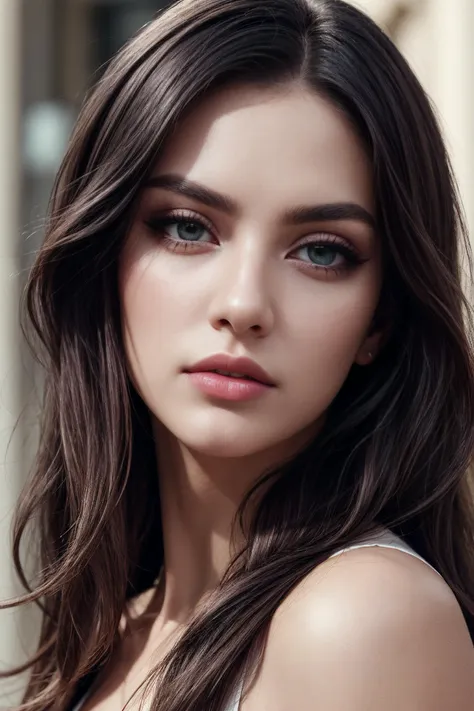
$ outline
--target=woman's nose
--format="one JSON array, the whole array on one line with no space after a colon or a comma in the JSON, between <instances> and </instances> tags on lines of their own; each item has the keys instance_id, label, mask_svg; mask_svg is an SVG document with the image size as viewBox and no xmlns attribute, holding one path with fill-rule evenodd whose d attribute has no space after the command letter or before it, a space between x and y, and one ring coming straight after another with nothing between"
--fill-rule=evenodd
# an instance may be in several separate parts
<instances>
[{"instance_id":1,"label":"woman's nose","mask_svg":"<svg viewBox=\"0 0 474 711\"><path fill-rule=\"evenodd\" d=\"M220 265L222 268L216 281L217 285L210 305L209 320L214 329L220 330L226 328L233 331L236 336L242 336L247 333L251 333L258 337L265 337L272 331L275 319L271 296L271 277L270 270L264 259L248 253L240 255L233 255L232 259L222 260Z\"/></svg>"}]
</instances>

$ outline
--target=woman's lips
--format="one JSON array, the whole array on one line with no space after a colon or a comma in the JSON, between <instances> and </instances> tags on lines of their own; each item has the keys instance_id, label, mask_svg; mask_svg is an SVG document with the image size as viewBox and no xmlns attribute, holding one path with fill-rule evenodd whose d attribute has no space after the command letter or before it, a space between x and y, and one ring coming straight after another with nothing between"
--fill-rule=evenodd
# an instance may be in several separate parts
<instances>
[{"instance_id":1,"label":"woman's lips","mask_svg":"<svg viewBox=\"0 0 474 711\"><path fill-rule=\"evenodd\" d=\"M275 386L275 383L267 372L259 365L254 361L246 357L234 357L228 354L223 353L213 355L199 361L192 366L184 370L188 373L200 373L212 371L222 371L227 374L237 374L243 376L247 376L260 383L267 386ZM239 378L234 378L234 380L239 380Z\"/></svg>"},{"instance_id":2,"label":"woman's lips","mask_svg":"<svg viewBox=\"0 0 474 711\"><path fill-rule=\"evenodd\" d=\"M209 371L195 371L186 373L194 386L206 395L220 399L230 401L247 401L260 397L272 389L273 386L254 380L237 377L232 377Z\"/></svg>"}]
</instances>

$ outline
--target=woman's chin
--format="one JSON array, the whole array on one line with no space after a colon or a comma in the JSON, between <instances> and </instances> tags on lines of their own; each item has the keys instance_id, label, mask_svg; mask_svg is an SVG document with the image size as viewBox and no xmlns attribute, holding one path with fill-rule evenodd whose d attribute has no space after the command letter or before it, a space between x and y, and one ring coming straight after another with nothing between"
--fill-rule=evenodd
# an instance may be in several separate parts
<instances>
[{"instance_id":1,"label":"woman's chin","mask_svg":"<svg viewBox=\"0 0 474 711\"><path fill-rule=\"evenodd\" d=\"M177 437L180 442L188 449L206 457L227 459L242 458L260 454L272 447L275 443L267 438L255 436L255 433L247 432L234 433L224 432L220 432L216 427L216 431L205 435L196 433L193 437L189 432L183 437Z\"/></svg>"}]
</instances>

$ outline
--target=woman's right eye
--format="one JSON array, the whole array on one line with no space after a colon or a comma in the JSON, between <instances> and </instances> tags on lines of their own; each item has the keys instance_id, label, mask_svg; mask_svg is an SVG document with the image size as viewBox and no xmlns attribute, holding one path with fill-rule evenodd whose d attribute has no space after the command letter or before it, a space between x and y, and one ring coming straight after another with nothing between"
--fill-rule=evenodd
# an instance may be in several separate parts
<instances>
[{"instance_id":1,"label":"woman's right eye","mask_svg":"<svg viewBox=\"0 0 474 711\"><path fill-rule=\"evenodd\" d=\"M203 242L212 241L212 236L208 227L198 220L194 218L181 218L169 216L168 217L154 218L146 221L147 226L155 232L164 235L169 239L179 242ZM202 239L207 235L209 239Z\"/></svg>"}]
</instances>

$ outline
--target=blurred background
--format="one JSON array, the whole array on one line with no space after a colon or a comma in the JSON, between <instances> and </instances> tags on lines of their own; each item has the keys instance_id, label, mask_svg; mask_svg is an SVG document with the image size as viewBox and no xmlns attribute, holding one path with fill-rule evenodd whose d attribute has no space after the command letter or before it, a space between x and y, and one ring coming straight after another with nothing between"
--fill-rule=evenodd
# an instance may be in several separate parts
<instances>
[{"instance_id":1,"label":"blurred background","mask_svg":"<svg viewBox=\"0 0 474 711\"><path fill-rule=\"evenodd\" d=\"M41 388L38 368L31 361L20 334L18 302L28 271L42 237L42 225L54 176L63 155L72 126L85 93L100 75L104 65L129 37L152 18L156 11L173 2L164 0L0 0L0 530L0 599L11 597L20 590L13 572L10 548L11 514L35 452L37 432L36 407ZM469 227L474 227L474 186L472 172L474 161L474 42L474 0L360 0L354 4L368 12L390 35L408 59L433 101L444 131L460 187ZM0 669L25 659L36 635L37 621L34 611L0 611ZM18 678L13 682L0 682L0 708L11 708L22 681ZM14 425L20 416L20 423L13 434Z\"/></svg>"}]
</instances>

